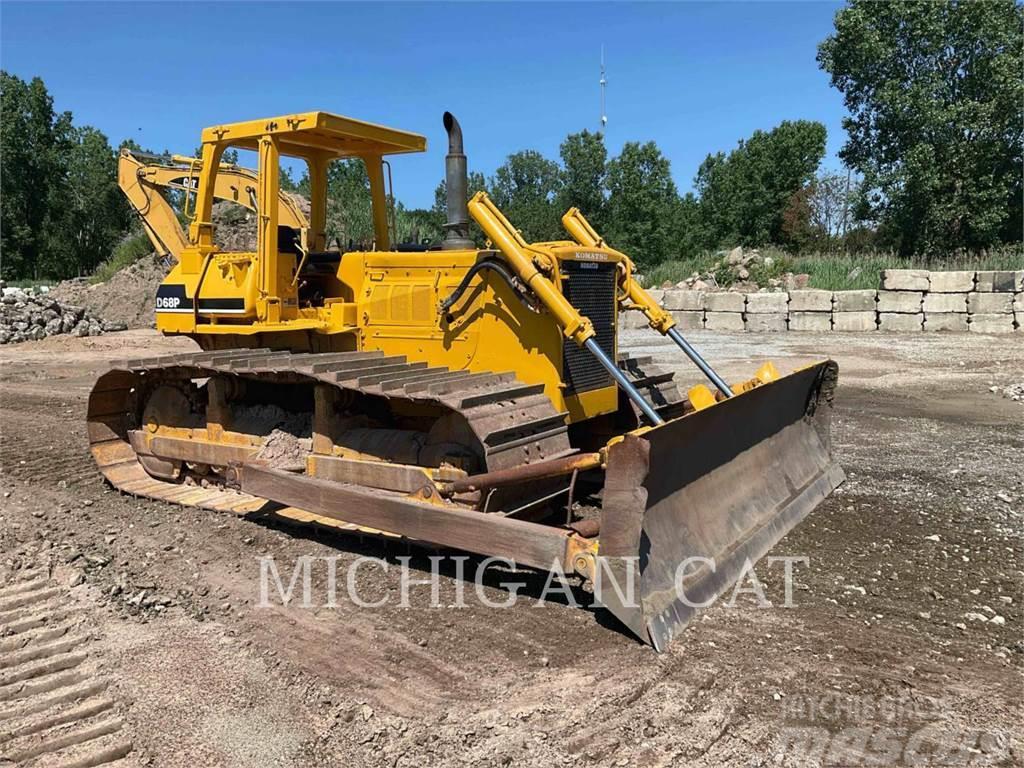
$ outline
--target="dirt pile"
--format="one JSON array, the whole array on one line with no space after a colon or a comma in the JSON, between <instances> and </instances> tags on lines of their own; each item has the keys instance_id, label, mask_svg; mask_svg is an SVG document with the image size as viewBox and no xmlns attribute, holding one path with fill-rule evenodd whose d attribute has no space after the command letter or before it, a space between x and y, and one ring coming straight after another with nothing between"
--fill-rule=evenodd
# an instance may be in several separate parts
<instances>
[{"instance_id":1,"label":"dirt pile","mask_svg":"<svg viewBox=\"0 0 1024 768\"><path fill-rule=\"evenodd\" d=\"M72 334L80 337L100 335L105 332L126 330L127 325L115 319L105 319L84 307L60 301L51 293L26 292L16 288L4 288L0 308L0 345L40 339L61 334Z\"/></svg>"},{"instance_id":2,"label":"dirt pile","mask_svg":"<svg viewBox=\"0 0 1024 768\"><path fill-rule=\"evenodd\" d=\"M61 282L51 290L50 296L60 301L83 306L89 311L112 322L121 323L130 328L149 327L154 326L154 302L157 289L170 267L154 253L121 270L106 282L91 284L87 278L78 278Z\"/></svg>"}]
</instances>

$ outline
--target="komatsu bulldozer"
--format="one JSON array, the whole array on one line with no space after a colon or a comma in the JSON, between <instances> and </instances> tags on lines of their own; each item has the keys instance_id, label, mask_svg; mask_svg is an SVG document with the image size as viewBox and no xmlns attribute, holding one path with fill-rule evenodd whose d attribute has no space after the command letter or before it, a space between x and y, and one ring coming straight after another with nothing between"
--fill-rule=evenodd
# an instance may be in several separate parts
<instances>
[{"instance_id":1,"label":"komatsu bulldozer","mask_svg":"<svg viewBox=\"0 0 1024 768\"><path fill-rule=\"evenodd\" d=\"M88 403L90 450L108 482L129 494L238 514L265 514L495 557L586 581L604 606L640 639L662 650L699 607L707 605L827 496L844 478L830 451L829 420L838 367L828 359L782 376L767 362L743 380L727 384L680 333L673 319L639 284L632 259L603 240L576 208L565 213L566 240L529 244L483 192L467 200L466 158L459 123L445 112L447 221L444 239L435 245L394 243L388 156L426 150L425 137L321 111L209 127L202 132L201 156L148 165L124 152L119 179L158 248L176 261L154 298L157 328L198 342L199 352L119 362L97 380ZM330 162L357 158L365 164L372 203L373 245L363 250L328 243L327 180ZM617 330L621 312L642 312L652 333L663 335L700 379L681 391L671 370L620 351ZM255 252L225 252L215 246L212 205L229 199L252 210L257 233ZM309 220L280 191L282 157L306 162L310 194ZM249 171L221 162L228 148L256 151L259 168ZM159 189L163 185L183 193L187 232ZM488 241L482 249L471 240L471 217Z\"/></svg>"}]
</instances>

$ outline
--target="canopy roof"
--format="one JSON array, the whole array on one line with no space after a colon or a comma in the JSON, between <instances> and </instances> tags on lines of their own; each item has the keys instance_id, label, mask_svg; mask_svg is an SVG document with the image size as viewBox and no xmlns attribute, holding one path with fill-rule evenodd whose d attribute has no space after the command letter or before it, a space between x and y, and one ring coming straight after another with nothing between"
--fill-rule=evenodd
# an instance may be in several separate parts
<instances>
[{"instance_id":1,"label":"canopy roof","mask_svg":"<svg viewBox=\"0 0 1024 768\"><path fill-rule=\"evenodd\" d=\"M426 151L426 140L424 136L321 111L316 111L208 127L202 133L202 142L207 143L222 143L237 147L256 150L261 136L272 135L278 137L281 154L304 157L324 152L335 158L369 155L384 155Z\"/></svg>"}]
</instances>

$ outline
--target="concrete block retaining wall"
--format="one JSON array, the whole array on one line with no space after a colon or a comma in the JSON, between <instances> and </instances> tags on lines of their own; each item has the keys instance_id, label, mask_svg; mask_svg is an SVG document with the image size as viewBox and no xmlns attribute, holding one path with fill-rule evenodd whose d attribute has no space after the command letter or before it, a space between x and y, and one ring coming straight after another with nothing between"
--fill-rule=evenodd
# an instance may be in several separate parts
<instances>
[{"instance_id":1,"label":"concrete block retaining wall","mask_svg":"<svg viewBox=\"0 0 1024 768\"><path fill-rule=\"evenodd\" d=\"M809 289L775 293L704 292L679 289L651 290L650 294L672 313L681 330L708 329L730 331L780 332L785 331L826 331L851 332L879 330L904 332L927 331L969 331L987 333L1008 333L1024 331L1024 270L971 272L967 271L934 272L916 270L884 270L879 290L826 291ZM645 328L648 322L641 312L620 312L620 322L624 328Z\"/></svg>"}]
</instances>

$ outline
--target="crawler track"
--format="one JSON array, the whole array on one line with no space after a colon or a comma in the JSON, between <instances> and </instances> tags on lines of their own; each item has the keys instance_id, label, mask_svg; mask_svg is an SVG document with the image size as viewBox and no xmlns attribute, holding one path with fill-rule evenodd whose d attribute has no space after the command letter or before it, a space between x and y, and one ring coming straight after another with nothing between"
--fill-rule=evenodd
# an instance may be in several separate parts
<instances>
[{"instance_id":1,"label":"crawler track","mask_svg":"<svg viewBox=\"0 0 1024 768\"><path fill-rule=\"evenodd\" d=\"M540 384L524 384L511 373L474 373L438 368L377 352L354 352L306 354L265 350L214 351L123 361L99 378L89 398L87 419L90 449L100 471L113 486L131 495L237 514L266 512L301 522L313 522L353 531L355 527L223 487L199 487L155 478L147 473L129 441L128 431L138 427L142 406L140 396L151 382L191 381L219 375L280 384L326 384L344 392L385 399L404 399L461 415L483 448L488 472L571 453L565 413L556 412ZM649 358L620 360L621 366L664 412L681 408L682 399L669 373L652 367Z\"/></svg>"}]
</instances>

